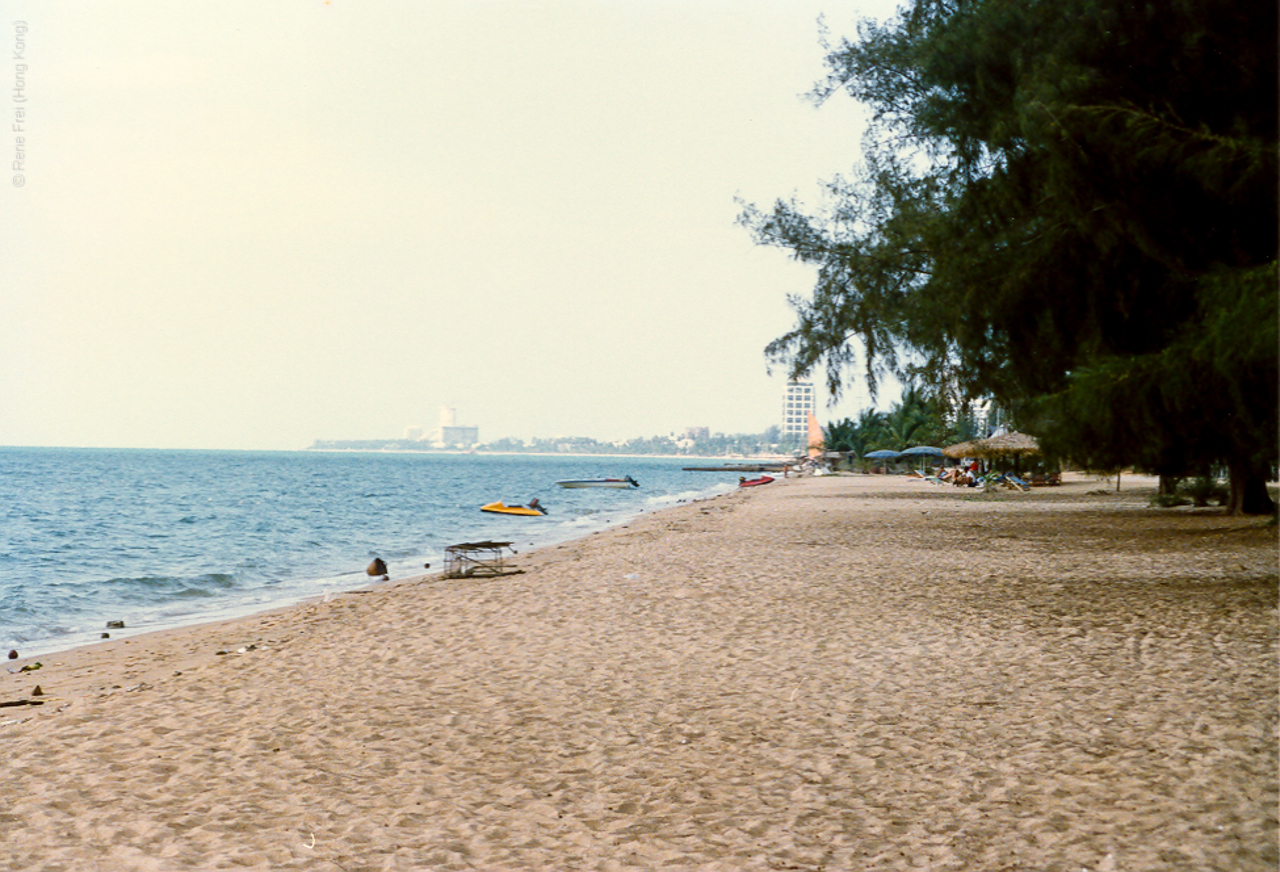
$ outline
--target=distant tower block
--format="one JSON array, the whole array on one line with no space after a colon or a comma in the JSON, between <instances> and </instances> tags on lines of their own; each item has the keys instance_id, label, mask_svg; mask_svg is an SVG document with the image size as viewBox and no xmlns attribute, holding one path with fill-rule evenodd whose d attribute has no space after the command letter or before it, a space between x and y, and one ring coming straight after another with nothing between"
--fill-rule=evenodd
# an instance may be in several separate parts
<instances>
[{"instance_id":1,"label":"distant tower block","mask_svg":"<svg viewBox=\"0 0 1280 872\"><path fill-rule=\"evenodd\" d=\"M457 426L456 407L442 406L440 410L440 427L427 438L438 448L469 448L479 442L478 433L478 428L474 426Z\"/></svg>"},{"instance_id":2,"label":"distant tower block","mask_svg":"<svg viewBox=\"0 0 1280 872\"><path fill-rule=\"evenodd\" d=\"M787 385L783 408L781 431L785 436L807 438L809 434L809 415L816 411L816 398L812 383L806 382L792 382Z\"/></svg>"}]
</instances>

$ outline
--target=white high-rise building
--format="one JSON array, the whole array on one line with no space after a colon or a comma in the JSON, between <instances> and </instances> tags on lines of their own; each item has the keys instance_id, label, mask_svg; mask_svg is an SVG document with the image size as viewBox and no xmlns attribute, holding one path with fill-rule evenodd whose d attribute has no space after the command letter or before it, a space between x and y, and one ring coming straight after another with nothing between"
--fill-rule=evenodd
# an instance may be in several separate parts
<instances>
[{"instance_id":1,"label":"white high-rise building","mask_svg":"<svg viewBox=\"0 0 1280 872\"><path fill-rule=\"evenodd\" d=\"M426 437L435 447L444 448L467 448L478 443L478 428L473 426L458 426L456 422L457 418L457 407L443 406L440 409L440 426Z\"/></svg>"},{"instance_id":2,"label":"white high-rise building","mask_svg":"<svg viewBox=\"0 0 1280 872\"><path fill-rule=\"evenodd\" d=\"M784 437L793 436L808 438L808 414L812 411L816 413L816 396L812 382L790 382L787 386L784 400L781 430Z\"/></svg>"}]
</instances>

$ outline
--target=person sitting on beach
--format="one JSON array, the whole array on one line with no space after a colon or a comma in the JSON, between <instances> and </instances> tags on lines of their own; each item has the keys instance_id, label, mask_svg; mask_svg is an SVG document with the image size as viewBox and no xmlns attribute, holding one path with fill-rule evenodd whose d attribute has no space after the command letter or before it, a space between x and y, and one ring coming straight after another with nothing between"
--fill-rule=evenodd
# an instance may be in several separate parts
<instances>
[{"instance_id":1,"label":"person sitting on beach","mask_svg":"<svg viewBox=\"0 0 1280 872\"><path fill-rule=\"evenodd\" d=\"M371 577L376 577L381 576L382 580L389 580L389 576L387 567L384 561L380 558L375 558L367 568L366 573Z\"/></svg>"}]
</instances>

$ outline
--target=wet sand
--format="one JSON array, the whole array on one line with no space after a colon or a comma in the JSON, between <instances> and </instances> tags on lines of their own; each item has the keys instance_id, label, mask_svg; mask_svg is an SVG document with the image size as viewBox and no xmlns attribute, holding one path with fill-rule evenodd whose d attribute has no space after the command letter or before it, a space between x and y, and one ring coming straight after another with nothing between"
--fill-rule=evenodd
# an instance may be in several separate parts
<instances>
[{"instance_id":1,"label":"wet sand","mask_svg":"<svg viewBox=\"0 0 1280 872\"><path fill-rule=\"evenodd\" d=\"M1266 520L1229 518L1214 510L1147 508L1151 482L1126 478L1122 488L1073 476L1063 487L990 495L891 476L794 478L646 516L624 527L514 558L520 573L494 579L408 579L254 617L117 641L40 658L41 670L3 673L0 701L42 700L44 705L0 708L6 768L0 798L0 868L19 870L307 869L1032 870L1275 869L1277 865L1277 532Z\"/></svg>"}]
</instances>

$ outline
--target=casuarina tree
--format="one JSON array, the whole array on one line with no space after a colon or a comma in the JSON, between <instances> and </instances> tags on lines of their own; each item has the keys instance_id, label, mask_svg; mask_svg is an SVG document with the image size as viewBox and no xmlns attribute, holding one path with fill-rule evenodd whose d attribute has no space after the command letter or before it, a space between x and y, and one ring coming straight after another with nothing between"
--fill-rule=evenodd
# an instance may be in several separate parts
<instances>
[{"instance_id":1,"label":"casuarina tree","mask_svg":"<svg viewBox=\"0 0 1280 872\"><path fill-rule=\"evenodd\" d=\"M741 218L761 244L780 246L818 269L812 297L792 299L798 323L766 351L798 375L825 363L833 393L860 348L869 377L888 370L939 395L996 398L1054 453L1109 465L1134 464L1168 475L1188 474L1218 463L1230 468L1232 511L1273 511L1264 483L1277 456L1280 337L1277 330L1277 7L1272 1L1185 0L1140 5L1120 0L913 0L889 23L862 22L856 38L827 47L828 78L811 95L819 103L844 91L873 109L861 168L828 184L829 204L812 212L792 200L765 210L746 205Z\"/></svg>"}]
</instances>

